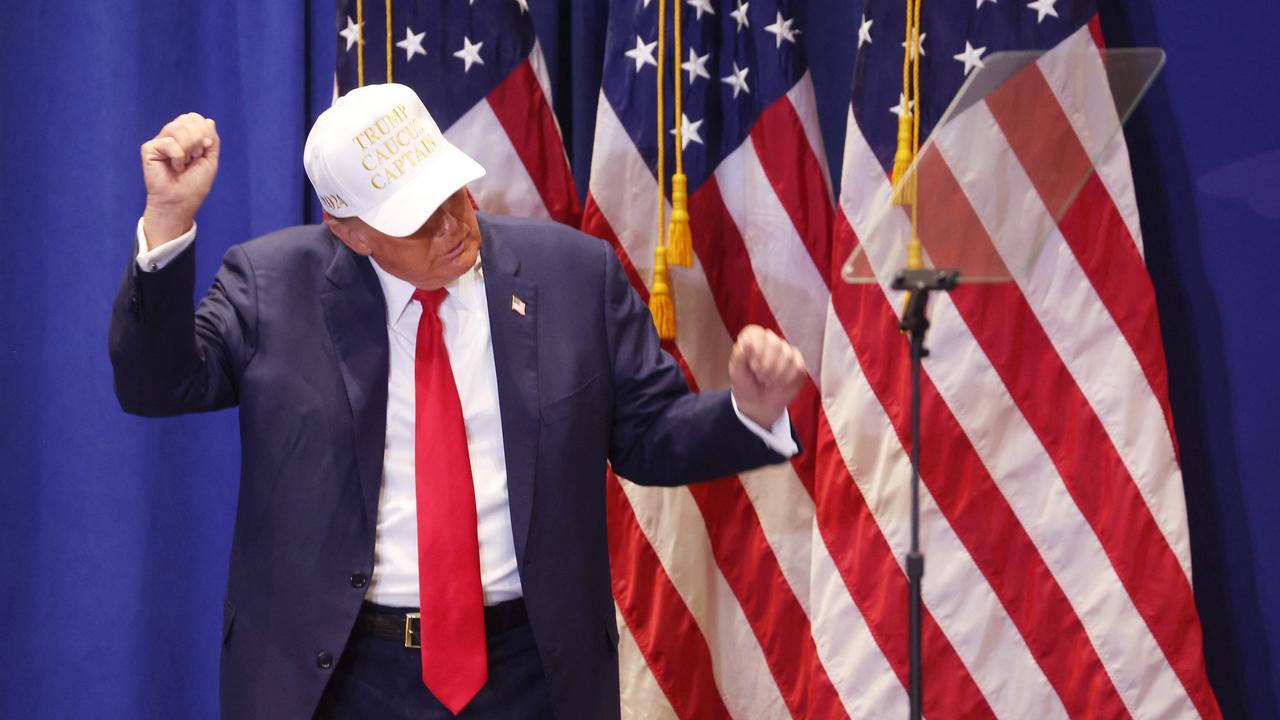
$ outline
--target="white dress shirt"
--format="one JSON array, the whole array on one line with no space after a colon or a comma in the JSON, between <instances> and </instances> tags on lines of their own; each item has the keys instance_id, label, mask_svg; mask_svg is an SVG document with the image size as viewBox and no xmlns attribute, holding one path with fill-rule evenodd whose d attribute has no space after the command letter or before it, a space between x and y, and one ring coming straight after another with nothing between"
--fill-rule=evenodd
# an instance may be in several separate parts
<instances>
[{"instance_id":1,"label":"white dress shirt","mask_svg":"<svg viewBox=\"0 0 1280 720\"><path fill-rule=\"evenodd\" d=\"M506 468L497 385L482 267L479 258L475 266L447 286L448 294L439 309L447 351L461 403L476 497L481 579L486 606L522 596L508 502ZM386 301L390 358L383 472L376 526L375 564L365 598L380 605L411 607L419 606L417 547L415 457L415 362L417 330L422 305L412 299L413 285L388 273L373 261ZM141 218L137 227L137 265L144 273L162 269L194 241L196 228L155 249L148 251ZM785 413L767 430L741 414L734 400L733 407L743 424L779 454L789 457L799 451L790 434L789 414Z\"/></svg>"},{"instance_id":2,"label":"white dress shirt","mask_svg":"<svg viewBox=\"0 0 1280 720\"><path fill-rule=\"evenodd\" d=\"M439 307L444 339L462 409L476 499L481 579L485 604L490 605L522 596L516 563L514 539L508 503L506 466L488 311L479 259L474 267L446 286L448 294ZM390 274L373 262L386 299L390 360L383 482L379 501L374 571L366 596L371 602L394 606L417 607L419 603L415 477L415 362L417 330L423 306L412 298L415 286Z\"/></svg>"}]
</instances>

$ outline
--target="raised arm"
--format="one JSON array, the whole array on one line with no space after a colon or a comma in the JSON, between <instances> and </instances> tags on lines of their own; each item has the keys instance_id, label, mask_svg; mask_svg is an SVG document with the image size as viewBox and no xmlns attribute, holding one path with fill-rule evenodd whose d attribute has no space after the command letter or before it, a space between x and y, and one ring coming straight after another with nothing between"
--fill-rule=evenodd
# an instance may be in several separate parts
<instances>
[{"instance_id":1,"label":"raised arm","mask_svg":"<svg viewBox=\"0 0 1280 720\"><path fill-rule=\"evenodd\" d=\"M610 459L617 473L642 485L673 485L706 480L785 460L787 455L780 453L741 420L746 417L766 431L779 420L804 381L805 369L799 352L773 333L753 325L740 333L728 366L733 398L728 389L689 394L682 375L674 360L662 350L648 310L630 286L615 256L608 252L605 286L615 403Z\"/></svg>"},{"instance_id":2,"label":"raised arm","mask_svg":"<svg viewBox=\"0 0 1280 720\"><path fill-rule=\"evenodd\" d=\"M244 252L235 247L228 253L212 288L197 310L191 306L194 289L194 216L210 190L218 169L219 141L213 121L191 112L172 121L141 147L141 163L147 191L147 205L134 242L138 253L130 263L113 307L109 345L117 397L125 411L145 415L168 415L226 407L237 403L236 376L253 352L256 302L252 271ZM167 255L159 263L148 256Z\"/></svg>"}]
</instances>

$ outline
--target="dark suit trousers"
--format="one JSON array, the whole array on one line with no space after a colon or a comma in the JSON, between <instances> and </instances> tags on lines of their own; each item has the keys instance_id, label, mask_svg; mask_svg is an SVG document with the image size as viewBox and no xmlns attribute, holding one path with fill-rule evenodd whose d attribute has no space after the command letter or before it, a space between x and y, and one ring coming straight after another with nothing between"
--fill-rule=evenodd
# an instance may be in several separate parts
<instances>
[{"instance_id":1,"label":"dark suit trousers","mask_svg":"<svg viewBox=\"0 0 1280 720\"><path fill-rule=\"evenodd\" d=\"M353 633L329 682L314 717L318 720L452 720L455 716L434 697L421 681L421 650L403 647L403 643L369 635L357 628ZM530 625L526 623L487 638L488 681L457 718L471 720L542 720L552 718L548 689Z\"/></svg>"}]
</instances>

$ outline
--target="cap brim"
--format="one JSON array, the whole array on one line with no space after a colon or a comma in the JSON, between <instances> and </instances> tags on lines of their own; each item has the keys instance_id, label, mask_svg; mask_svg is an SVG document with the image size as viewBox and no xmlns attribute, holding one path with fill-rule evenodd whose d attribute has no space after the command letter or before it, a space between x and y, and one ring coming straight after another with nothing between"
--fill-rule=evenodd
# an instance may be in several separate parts
<instances>
[{"instance_id":1,"label":"cap brim","mask_svg":"<svg viewBox=\"0 0 1280 720\"><path fill-rule=\"evenodd\" d=\"M424 168L409 179L389 198L377 206L359 215L360 219L379 232L395 237L404 237L412 234L424 224L443 202L459 189L485 175L485 168L453 145L449 144L438 149L432 156L429 168Z\"/></svg>"}]
</instances>

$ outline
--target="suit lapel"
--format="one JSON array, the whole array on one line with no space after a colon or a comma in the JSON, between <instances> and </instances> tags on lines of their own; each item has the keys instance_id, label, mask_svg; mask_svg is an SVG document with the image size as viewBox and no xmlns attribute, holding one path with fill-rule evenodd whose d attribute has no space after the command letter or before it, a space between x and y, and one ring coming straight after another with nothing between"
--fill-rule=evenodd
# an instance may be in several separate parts
<instances>
[{"instance_id":1,"label":"suit lapel","mask_svg":"<svg viewBox=\"0 0 1280 720\"><path fill-rule=\"evenodd\" d=\"M368 532L374 532L383 468L386 422L389 361L385 300L375 272L367 259L358 256L331 237L336 250L326 274L330 286L320 294L326 322L337 356L349 405L351 428Z\"/></svg>"},{"instance_id":2,"label":"suit lapel","mask_svg":"<svg viewBox=\"0 0 1280 720\"><path fill-rule=\"evenodd\" d=\"M499 226L493 226L480 217L482 240L481 253L496 373L507 474L509 504L518 561L523 562L531 520L539 430L537 315L538 308L536 286L529 278L519 276L520 262Z\"/></svg>"}]
</instances>

